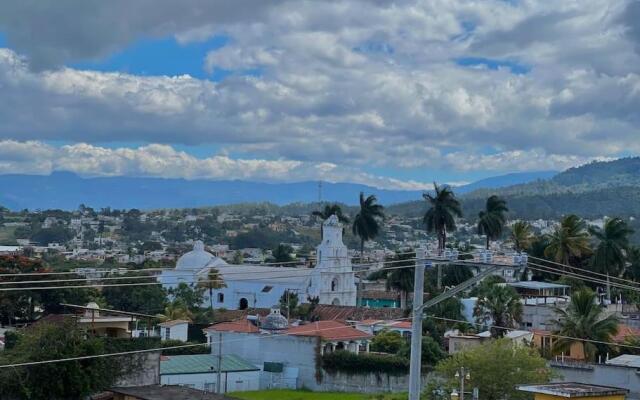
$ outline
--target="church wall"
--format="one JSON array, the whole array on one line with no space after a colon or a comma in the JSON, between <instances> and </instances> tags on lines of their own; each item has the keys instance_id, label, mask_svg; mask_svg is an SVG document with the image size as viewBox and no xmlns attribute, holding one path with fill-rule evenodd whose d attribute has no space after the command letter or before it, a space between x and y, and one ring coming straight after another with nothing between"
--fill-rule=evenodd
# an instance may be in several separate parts
<instances>
[{"instance_id":1,"label":"church wall","mask_svg":"<svg viewBox=\"0 0 640 400\"><path fill-rule=\"evenodd\" d=\"M278 284L263 282L233 281L230 280L225 282L228 287L213 291L214 301L214 308L225 308L231 310L235 310L240 308L240 300L244 298L248 299L248 308L270 308L275 305L279 304L279 300L286 290L294 291L299 293L299 303L306 302L306 284ZM220 303L218 295L221 292L224 296L224 302ZM264 286L273 286L269 292L263 292ZM209 305L208 294L204 305Z\"/></svg>"}]
</instances>

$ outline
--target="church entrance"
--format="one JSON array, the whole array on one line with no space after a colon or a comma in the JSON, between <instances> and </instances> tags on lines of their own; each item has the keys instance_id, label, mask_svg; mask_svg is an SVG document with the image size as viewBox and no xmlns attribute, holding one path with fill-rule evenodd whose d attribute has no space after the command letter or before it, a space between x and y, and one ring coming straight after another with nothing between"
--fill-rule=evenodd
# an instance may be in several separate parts
<instances>
[{"instance_id":1,"label":"church entrance","mask_svg":"<svg viewBox=\"0 0 640 400\"><path fill-rule=\"evenodd\" d=\"M340 305L340 300L338 298L334 298L332 302L332 305Z\"/></svg>"},{"instance_id":2,"label":"church entrance","mask_svg":"<svg viewBox=\"0 0 640 400\"><path fill-rule=\"evenodd\" d=\"M239 304L239 310L244 310L248 308L248 300L245 298L241 298Z\"/></svg>"}]
</instances>

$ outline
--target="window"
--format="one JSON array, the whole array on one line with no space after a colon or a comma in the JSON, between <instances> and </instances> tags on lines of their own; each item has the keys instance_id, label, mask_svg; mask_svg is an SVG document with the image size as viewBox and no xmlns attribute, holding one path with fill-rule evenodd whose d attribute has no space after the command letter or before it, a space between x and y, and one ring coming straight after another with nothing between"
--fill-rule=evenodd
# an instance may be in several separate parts
<instances>
[{"instance_id":1,"label":"window","mask_svg":"<svg viewBox=\"0 0 640 400\"><path fill-rule=\"evenodd\" d=\"M271 291L273 287L268 285L266 286L264 286L264 288L262 290L263 293L267 293Z\"/></svg>"},{"instance_id":2,"label":"window","mask_svg":"<svg viewBox=\"0 0 640 400\"><path fill-rule=\"evenodd\" d=\"M338 283L338 279L336 278L334 278L331 283L331 291L336 291L337 289Z\"/></svg>"},{"instance_id":3,"label":"window","mask_svg":"<svg viewBox=\"0 0 640 400\"><path fill-rule=\"evenodd\" d=\"M217 302L219 303L223 303L224 301L224 293L218 293L217 296Z\"/></svg>"},{"instance_id":4,"label":"window","mask_svg":"<svg viewBox=\"0 0 640 400\"><path fill-rule=\"evenodd\" d=\"M166 328L165 329L165 340L169 340L170 338L170 328L168 327Z\"/></svg>"}]
</instances>

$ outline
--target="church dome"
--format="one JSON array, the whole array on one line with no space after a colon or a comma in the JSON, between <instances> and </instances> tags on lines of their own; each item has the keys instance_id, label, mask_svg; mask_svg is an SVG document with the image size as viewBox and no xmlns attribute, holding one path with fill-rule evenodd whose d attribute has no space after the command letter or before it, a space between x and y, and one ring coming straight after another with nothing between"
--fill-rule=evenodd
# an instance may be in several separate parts
<instances>
[{"instance_id":1,"label":"church dome","mask_svg":"<svg viewBox=\"0 0 640 400\"><path fill-rule=\"evenodd\" d=\"M177 260L176 269L183 270L193 270L216 265L225 264L222 260L216 257L204 249L204 243L201 241L196 241L194 244L193 250L184 254Z\"/></svg>"},{"instance_id":2,"label":"church dome","mask_svg":"<svg viewBox=\"0 0 640 400\"><path fill-rule=\"evenodd\" d=\"M270 314L265 317L261 324L261 328L267 330L283 330L288 328L288 320L281 314L279 309L275 308L271 310Z\"/></svg>"}]
</instances>

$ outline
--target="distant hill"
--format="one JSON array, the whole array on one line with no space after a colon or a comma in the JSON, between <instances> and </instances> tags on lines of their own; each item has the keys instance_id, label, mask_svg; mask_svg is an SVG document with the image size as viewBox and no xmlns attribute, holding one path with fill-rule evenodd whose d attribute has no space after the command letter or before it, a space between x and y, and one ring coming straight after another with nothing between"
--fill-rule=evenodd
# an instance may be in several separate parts
<instances>
[{"instance_id":1,"label":"distant hill","mask_svg":"<svg viewBox=\"0 0 640 400\"><path fill-rule=\"evenodd\" d=\"M640 157L633 157L604 162L594 162L567 170L556 175L549 179L540 179L529 182L498 188L490 188L486 187L465 193L456 190L462 200L464 215L475 216L484 206L486 198L492 194L496 194L506 199L512 216L525 219L546 218L556 218L569 213L575 213L584 217L595 218L605 216L640 217ZM390 211L406 215L422 215L426 207L424 202L415 201L391 206Z\"/></svg>"},{"instance_id":2,"label":"distant hill","mask_svg":"<svg viewBox=\"0 0 640 400\"><path fill-rule=\"evenodd\" d=\"M57 172L48 176L26 175L0 175L0 204L14 210L27 209L76 209L80 203L96 208L108 207L117 208L137 208L141 209L194 207L243 203L271 203L279 205L294 203L310 203L318 200L318 182L280 183L265 183L233 180L223 181L122 177L83 178L71 173ZM359 184L322 182L322 200L353 205L357 202L359 192L376 195L381 203L386 205L405 202L421 198L422 191L385 190ZM526 182L555 174L552 172L533 172L535 173L512 174L491 178L456 188L459 193L464 193L484 187L495 188L515 183Z\"/></svg>"}]
</instances>

